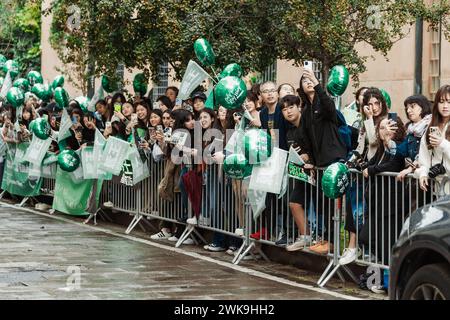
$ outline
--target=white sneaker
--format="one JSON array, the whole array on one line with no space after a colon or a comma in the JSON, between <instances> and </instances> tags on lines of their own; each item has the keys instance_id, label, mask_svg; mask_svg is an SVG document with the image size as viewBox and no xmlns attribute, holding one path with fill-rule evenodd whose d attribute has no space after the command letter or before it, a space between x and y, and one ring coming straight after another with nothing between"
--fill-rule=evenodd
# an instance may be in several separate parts
<instances>
[{"instance_id":1,"label":"white sneaker","mask_svg":"<svg viewBox=\"0 0 450 320\"><path fill-rule=\"evenodd\" d=\"M356 248L345 248L343 253L340 259L339 260L339 264L341 265L345 265L353 262L357 259L358 253L358 249Z\"/></svg>"},{"instance_id":2,"label":"white sneaker","mask_svg":"<svg viewBox=\"0 0 450 320\"><path fill-rule=\"evenodd\" d=\"M212 243L207 246L206 250L213 252L217 252L226 251L226 248L222 247L219 246L213 243Z\"/></svg>"},{"instance_id":3,"label":"white sneaker","mask_svg":"<svg viewBox=\"0 0 450 320\"><path fill-rule=\"evenodd\" d=\"M161 240L168 239L173 236L172 235L169 230L170 229L164 228L159 232L157 233L152 235L150 238L153 240Z\"/></svg>"},{"instance_id":4,"label":"white sneaker","mask_svg":"<svg viewBox=\"0 0 450 320\"><path fill-rule=\"evenodd\" d=\"M249 252L250 253L246 253L248 254L241 259L245 261L246 261L254 259L258 260L261 259L261 255L257 254L253 254L253 255ZM234 252L234 256L238 255L237 254L237 252L238 251Z\"/></svg>"},{"instance_id":5,"label":"white sneaker","mask_svg":"<svg viewBox=\"0 0 450 320\"><path fill-rule=\"evenodd\" d=\"M186 222L188 224L197 225L198 223L197 218L195 215L194 217L187 219Z\"/></svg>"},{"instance_id":6,"label":"white sneaker","mask_svg":"<svg viewBox=\"0 0 450 320\"><path fill-rule=\"evenodd\" d=\"M38 203L35 205L35 209L43 211L46 211L50 209L52 207L45 203Z\"/></svg>"},{"instance_id":7,"label":"white sneaker","mask_svg":"<svg viewBox=\"0 0 450 320\"><path fill-rule=\"evenodd\" d=\"M194 243L194 241L190 238L188 238L181 244L186 245L193 245Z\"/></svg>"},{"instance_id":8,"label":"white sneaker","mask_svg":"<svg viewBox=\"0 0 450 320\"><path fill-rule=\"evenodd\" d=\"M301 236L297 238L295 242L287 246L286 245L286 250L289 251L295 251L303 249L311 243L311 236L307 235L301 235Z\"/></svg>"},{"instance_id":9,"label":"white sneaker","mask_svg":"<svg viewBox=\"0 0 450 320\"><path fill-rule=\"evenodd\" d=\"M235 230L235 234L238 236L242 236L240 237L244 236L244 228L237 228Z\"/></svg>"},{"instance_id":10,"label":"white sneaker","mask_svg":"<svg viewBox=\"0 0 450 320\"><path fill-rule=\"evenodd\" d=\"M238 249L237 247L230 246L226 252L226 254L233 256L234 256Z\"/></svg>"},{"instance_id":11,"label":"white sneaker","mask_svg":"<svg viewBox=\"0 0 450 320\"><path fill-rule=\"evenodd\" d=\"M103 206L107 208L113 208L114 206L114 204L110 201L106 201L108 202L103 203Z\"/></svg>"},{"instance_id":12,"label":"white sneaker","mask_svg":"<svg viewBox=\"0 0 450 320\"><path fill-rule=\"evenodd\" d=\"M177 242L178 241L178 237L174 236L169 237L167 240L173 242Z\"/></svg>"}]
</instances>

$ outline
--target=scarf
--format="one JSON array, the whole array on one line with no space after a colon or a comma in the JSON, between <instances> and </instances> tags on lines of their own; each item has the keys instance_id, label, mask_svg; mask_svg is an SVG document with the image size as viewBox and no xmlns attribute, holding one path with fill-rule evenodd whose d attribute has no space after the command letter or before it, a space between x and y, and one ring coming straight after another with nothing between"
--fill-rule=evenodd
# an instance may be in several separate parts
<instances>
[{"instance_id":1,"label":"scarf","mask_svg":"<svg viewBox=\"0 0 450 320\"><path fill-rule=\"evenodd\" d=\"M426 115L423 119L416 123L412 123L411 121L407 128L407 135L411 134L418 138L423 136L429 125L432 117L430 113L429 115Z\"/></svg>"}]
</instances>

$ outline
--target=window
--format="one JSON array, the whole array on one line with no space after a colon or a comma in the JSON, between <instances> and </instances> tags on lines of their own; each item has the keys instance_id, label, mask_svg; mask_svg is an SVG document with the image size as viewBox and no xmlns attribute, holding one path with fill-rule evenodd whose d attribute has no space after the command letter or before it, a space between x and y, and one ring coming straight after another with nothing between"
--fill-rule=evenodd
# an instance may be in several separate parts
<instances>
[{"instance_id":1,"label":"window","mask_svg":"<svg viewBox=\"0 0 450 320\"><path fill-rule=\"evenodd\" d=\"M272 64L263 71L261 76L262 80L261 83L268 81L272 81L276 83L277 71L277 61L273 61L275 62Z\"/></svg>"},{"instance_id":2,"label":"window","mask_svg":"<svg viewBox=\"0 0 450 320\"><path fill-rule=\"evenodd\" d=\"M167 62L160 64L158 73L159 77L159 81L156 83L154 83L153 89L152 100L155 101L160 96L164 95L165 91L168 86L169 71L169 67Z\"/></svg>"},{"instance_id":3,"label":"window","mask_svg":"<svg viewBox=\"0 0 450 320\"><path fill-rule=\"evenodd\" d=\"M430 86L429 84L430 99L433 99L440 86L440 58L441 38L440 27L439 29L431 31L431 45L430 68Z\"/></svg>"}]
</instances>

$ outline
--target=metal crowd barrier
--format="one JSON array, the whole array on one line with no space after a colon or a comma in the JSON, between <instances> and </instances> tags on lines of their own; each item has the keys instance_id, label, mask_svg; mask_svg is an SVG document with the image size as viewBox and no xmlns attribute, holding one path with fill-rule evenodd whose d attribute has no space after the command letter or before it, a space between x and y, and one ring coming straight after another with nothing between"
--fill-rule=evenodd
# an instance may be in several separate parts
<instances>
[{"instance_id":1,"label":"metal crowd barrier","mask_svg":"<svg viewBox=\"0 0 450 320\"><path fill-rule=\"evenodd\" d=\"M300 234L289 207L290 198L296 184L303 184L303 197L306 201L305 220L309 222L302 234L309 233L312 239L302 250L308 252L313 252L307 248L324 240L335 245L323 254L330 258L330 263L318 283L321 287L336 273L343 279L340 269L344 269L355 279L347 267L339 265L338 261L344 251L348 246L348 232L344 231L344 226L352 221L355 227L356 243L361 252L355 263L389 270L391 248L398 236L405 220L417 208L437 199L445 189L432 179L427 193L419 188L418 180L409 175L401 182L396 181L397 173L385 173L365 179L360 171L350 170L350 185L346 194L340 199L334 200L324 197L320 188L290 178L287 193L281 198L272 194L267 194L265 211L255 220L246 193L246 183L226 177L220 165L211 165L206 167L201 188L202 196L200 215L198 219L198 225L186 225L186 229L176 245L180 246L186 238L195 234L204 241L197 228L205 229L241 238L243 243L233 262L238 264L245 255L257 252L267 259L260 248L260 244L274 245L283 233L287 234L288 241L287 245L291 245ZM101 203L112 201L114 210L128 213L134 217L125 233L130 233L139 223L148 219L158 219L168 222L184 224L185 219L193 216L192 202L183 199L181 192L175 192L173 202L161 199L158 193L158 185L164 176L165 162L149 161L150 176L134 186L127 186L121 183L118 177L104 183L100 199ZM268 232L259 239L254 239L249 236L264 227ZM44 178L43 189L54 190L54 180ZM320 180L323 170L315 170L316 180ZM241 234L235 234L239 229Z\"/></svg>"}]
</instances>

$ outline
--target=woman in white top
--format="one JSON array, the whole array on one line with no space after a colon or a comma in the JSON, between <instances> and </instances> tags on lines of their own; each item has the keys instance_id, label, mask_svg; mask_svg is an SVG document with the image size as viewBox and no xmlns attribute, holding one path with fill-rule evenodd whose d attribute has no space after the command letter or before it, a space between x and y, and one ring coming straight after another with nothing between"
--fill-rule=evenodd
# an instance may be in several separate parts
<instances>
[{"instance_id":1,"label":"woman in white top","mask_svg":"<svg viewBox=\"0 0 450 320\"><path fill-rule=\"evenodd\" d=\"M364 121L358 139L358 146L356 149L361 155L365 155L365 151L367 153L364 160L369 161L375 154L378 146L378 142L375 128L382 120L388 117L388 107L384 98L380 90L373 87L367 89L364 94L361 113L362 112ZM395 131L396 128L389 125L389 130ZM365 150L367 145L367 151Z\"/></svg>"},{"instance_id":2,"label":"woman in white top","mask_svg":"<svg viewBox=\"0 0 450 320\"><path fill-rule=\"evenodd\" d=\"M422 138L419 153L419 167L415 173L419 181L421 189L427 191L429 174L433 175L433 171L442 171L437 169L440 167L444 170L447 177L450 173L450 93L450 85L443 85L436 94L432 114L432 119L426 133ZM443 172L437 176L442 176Z\"/></svg>"}]
</instances>

